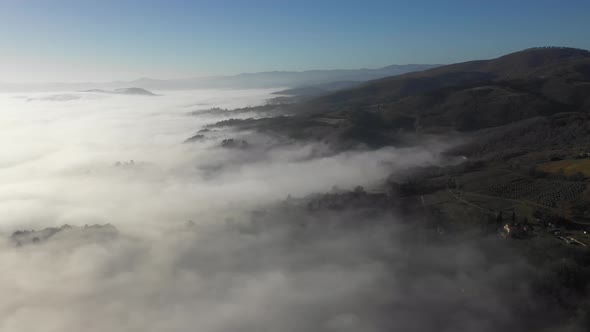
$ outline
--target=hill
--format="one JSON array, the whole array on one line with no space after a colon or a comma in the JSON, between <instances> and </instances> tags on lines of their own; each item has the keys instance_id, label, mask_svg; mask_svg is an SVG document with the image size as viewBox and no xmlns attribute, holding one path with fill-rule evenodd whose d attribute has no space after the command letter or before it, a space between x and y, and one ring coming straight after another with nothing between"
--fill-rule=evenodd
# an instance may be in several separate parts
<instances>
[{"instance_id":1,"label":"hill","mask_svg":"<svg viewBox=\"0 0 590 332\"><path fill-rule=\"evenodd\" d=\"M333 82L321 84L317 84L306 86L302 86L275 92L272 94L280 95L298 97L308 97L319 96L331 93L340 90L349 89L360 85L364 82L356 81L337 81Z\"/></svg>"},{"instance_id":2,"label":"hill","mask_svg":"<svg viewBox=\"0 0 590 332\"><path fill-rule=\"evenodd\" d=\"M440 65L420 64L409 64L407 65L393 65L381 68L373 69L346 69L324 70L313 70L297 72L281 71L241 74L233 77L234 84L254 85L262 87L275 87L279 86L292 87L298 87L312 85L328 85L338 82L354 81L358 82L367 81L390 76L401 75L406 73L420 71L433 68ZM209 83L219 84L224 82L221 80L211 80Z\"/></svg>"},{"instance_id":3,"label":"hill","mask_svg":"<svg viewBox=\"0 0 590 332\"><path fill-rule=\"evenodd\" d=\"M462 234L481 243L489 240L510 250L510 256L526 257L531 263L531 288L538 299L535 303L549 301L543 312L562 312L569 323L578 319L588 326L588 304L590 245L590 53L583 50L564 48L536 48L514 53L495 59L466 62L373 81L349 89L326 94L304 102L282 107L267 118L242 120L231 119L215 124L252 130L267 131L295 139L327 142L342 150L361 147L374 148L385 146L421 145L423 137L445 140L451 136L456 146L441 157L448 163L412 169L403 174L393 173L379 188L386 197L359 195L362 191L345 194L325 194L308 203L307 209L339 209L362 202L366 208L383 206L408 220L424 238L437 242L451 235ZM539 322L539 314L534 314L534 321Z\"/></svg>"},{"instance_id":4,"label":"hill","mask_svg":"<svg viewBox=\"0 0 590 332\"><path fill-rule=\"evenodd\" d=\"M428 133L471 132L501 126L536 117L544 117L565 112L590 112L590 52L578 49L550 47L529 49L489 60L470 61L371 81L356 87L327 94L296 105L291 108L292 117L286 119L264 120L261 129L282 132L290 136L325 140L359 142L374 146L388 145L397 140L399 132Z\"/></svg>"},{"instance_id":5,"label":"hill","mask_svg":"<svg viewBox=\"0 0 590 332\"><path fill-rule=\"evenodd\" d=\"M130 87L132 88L121 88L112 90L94 89L84 90L81 92L102 93L115 94L134 95L155 96L157 95L145 89L134 87Z\"/></svg>"},{"instance_id":6,"label":"hill","mask_svg":"<svg viewBox=\"0 0 590 332\"><path fill-rule=\"evenodd\" d=\"M361 146L372 148L416 144L416 139L425 134L439 134L443 137L460 138L462 143L445 154L461 161L459 165L430 168L398 183L390 183L390 190L400 196L400 206L413 213L432 213L443 227L490 227L495 232L503 213L510 213L523 222L533 221L534 226L542 230L535 237L552 240L549 225L560 225L569 232L567 237L558 238L568 244L590 243L590 239L584 231L590 223L590 193L588 189L590 156L590 52L572 48L535 48L507 55L496 59L466 62L369 82L358 87L329 94L281 110L280 114L290 115L246 120L229 120L218 124L281 134L294 139L329 142L337 149L344 150Z\"/></svg>"},{"instance_id":7,"label":"hill","mask_svg":"<svg viewBox=\"0 0 590 332\"><path fill-rule=\"evenodd\" d=\"M401 115L415 117L418 127L445 126L460 130L471 130L500 125L537 115L582 109L587 110L590 105L590 52L582 50L566 48L535 48L507 55L493 60L475 61L439 67L434 69L387 78L367 83L357 88L341 91L317 99L304 106L311 112L329 113L335 110L357 110L370 111L383 117L387 122Z\"/></svg>"}]
</instances>

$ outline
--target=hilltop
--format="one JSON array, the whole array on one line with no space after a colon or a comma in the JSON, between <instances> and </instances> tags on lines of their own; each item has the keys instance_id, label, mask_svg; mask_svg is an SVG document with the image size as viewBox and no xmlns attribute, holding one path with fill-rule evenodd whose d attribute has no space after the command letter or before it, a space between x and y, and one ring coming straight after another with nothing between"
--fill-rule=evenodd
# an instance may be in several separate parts
<instances>
[{"instance_id":1,"label":"hilltop","mask_svg":"<svg viewBox=\"0 0 590 332\"><path fill-rule=\"evenodd\" d=\"M536 48L510 54L496 59L461 63L369 82L359 87L334 93L314 100L303 106L306 112L345 118L351 114L347 112L367 112L379 118L388 127L395 127L400 119L412 119L414 130L435 130L441 127L463 131L468 131L502 125L531 117L569 111L588 111L590 107L590 51L566 48Z\"/></svg>"},{"instance_id":2,"label":"hilltop","mask_svg":"<svg viewBox=\"0 0 590 332\"><path fill-rule=\"evenodd\" d=\"M459 132L470 133L489 128L502 126L537 117L545 117L565 112L590 112L590 52L578 49L550 47L529 49L506 55L495 59L464 62L367 82L359 86L322 95L292 106L290 110L291 117L242 122L242 125L279 133L298 138L330 140L339 144L346 142L351 144L362 143L371 146L383 146L396 142L400 132L421 134Z\"/></svg>"}]
</instances>

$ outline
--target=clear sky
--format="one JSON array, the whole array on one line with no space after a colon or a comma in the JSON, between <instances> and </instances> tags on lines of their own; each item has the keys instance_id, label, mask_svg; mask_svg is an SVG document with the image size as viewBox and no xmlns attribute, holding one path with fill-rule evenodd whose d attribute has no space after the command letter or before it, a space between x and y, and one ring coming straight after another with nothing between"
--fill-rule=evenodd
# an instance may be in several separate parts
<instances>
[{"instance_id":1,"label":"clear sky","mask_svg":"<svg viewBox=\"0 0 590 332\"><path fill-rule=\"evenodd\" d=\"M303 0L295 1L273 0L192 0L0 0L0 81L22 82L31 81L102 81L143 77L172 78L273 70L294 70L373 67L411 63L449 63L474 59L489 58L529 47L551 45L590 49L590 0L430 0L397 1L393 0Z\"/></svg>"}]
</instances>

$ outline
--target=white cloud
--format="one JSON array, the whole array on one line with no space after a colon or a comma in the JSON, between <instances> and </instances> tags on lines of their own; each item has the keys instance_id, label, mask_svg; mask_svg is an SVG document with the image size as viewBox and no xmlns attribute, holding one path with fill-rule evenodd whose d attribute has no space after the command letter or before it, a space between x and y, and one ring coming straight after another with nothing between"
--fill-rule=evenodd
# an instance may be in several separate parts
<instances>
[{"instance_id":1,"label":"white cloud","mask_svg":"<svg viewBox=\"0 0 590 332\"><path fill-rule=\"evenodd\" d=\"M78 97L55 100L46 94L27 95L21 98L6 94L0 96L0 184L0 229L6 234L0 246L0 294L0 332L155 331L373 331L418 326L414 331L427 331L430 321L415 321L421 310L403 306L402 302L415 300L419 306L433 302L421 289L454 296L459 285L471 285L486 274L477 270L473 276L416 275L416 281L402 283L408 276L408 249L400 244L410 234L397 227L378 226L393 221L391 216L365 227L357 214L307 215L305 211L291 212L272 210L257 227L249 223L252 210L271 205L291 194L298 196L330 190L335 184L343 188L376 183L393 171L436 162L444 144L431 144L417 148L388 148L375 151L317 154L326 148L318 145L258 146L245 150L222 149L217 146L223 135L238 135L260 143L266 139L251 133L216 132L216 139L190 144L180 144L203 125L217 119L213 116L187 116L194 108L227 107L260 103L270 91L192 91L168 93L159 97L125 96L67 93ZM40 228L64 224L79 225L110 222L121 230L118 239L93 239L81 231L63 232L40 244L16 247L7 238L14 229ZM453 267L476 267L482 255L460 255L465 248L445 250L415 254L419 264L458 256L446 263ZM384 313L392 304L409 311L404 320L401 312ZM360 226L355 228L335 227L345 219ZM465 325L478 313L467 312ZM134 159L133 165L114 166L117 161L128 163ZM465 303L480 303L474 298L466 298ZM498 270L497 275L506 276L509 270ZM195 227L184 226L187 220L194 221ZM440 283L440 289L422 287Z\"/></svg>"}]
</instances>

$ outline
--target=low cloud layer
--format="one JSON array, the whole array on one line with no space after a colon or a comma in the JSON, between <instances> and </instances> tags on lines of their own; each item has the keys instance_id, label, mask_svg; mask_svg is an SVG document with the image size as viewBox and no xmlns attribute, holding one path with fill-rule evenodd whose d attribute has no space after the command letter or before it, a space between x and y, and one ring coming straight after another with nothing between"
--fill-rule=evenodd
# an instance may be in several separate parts
<instances>
[{"instance_id":1,"label":"low cloud layer","mask_svg":"<svg viewBox=\"0 0 590 332\"><path fill-rule=\"evenodd\" d=\"M289 194L298 196L330 190L334 185L345 188L378 181L396 168L436 162L442 145L425 148L387 149L369 152L326 154L327 147L316 145L293 145L274 148L268 138L245 133L217 132L209 133L210 139L191 144L180 144L203 126L220 119L209 113L202 116L188 116L191 111L216 107L233 107L262 103L270 91L210 91L173 93L156 97L132 96L116 96L87 93L74 94L79 98L63 101L46 100L52 95L41 94L22 96L3 95L0 101L3 110L0 134L4 152L0 162L0 179L3 184L0 194L0 212L6 217L0 228L9 231L15 228L110 222L124 227L181 223L187 220L216 219L219 213L241 208L247 209L285 198ZM220 140L245 134L253 145L247 150L219 149Z\"/></svg>"},{"instance_id":2,"label":"low cloud layer","mask_svg":"<svg viewBox=\"0 0 590 332\"><path fill-rule=\"evenodd\" d=\"M0 331L90 331L284 331L491 331L518 328L511 303L528 303L528 291L517 284L529 270L528 265L498 248L495 238L476 244L467 240L442 242L432 234L415 232L407 221L389 213L367 216L348 212L310 213L303 209L290 209L278 204L288 196L301 197L338 188L375 185L392 173L439 162L439 153L448 147L445 143L426 143L418 147L335 153L321 145L274 145L272 139L252 133L212 132L207 139L189 144L181 144L201 127L218 119L213 115L189 116L190 112L216 107L230 108L259 104L269 96L270 90L170 92L158 97L102 95L89 93L0 95L0 142L3 152L0 161L0 229L4 235L0 248L0 262L4 272L0 278ZM65 225L78 225L112 223L120 230L117 238L93 238L78 229L62 232L40 243L17 247L8 237L15 230ZM253 143L247 150L219 148L220 139L238 137Z\"/></svg>"}]
</instances>

